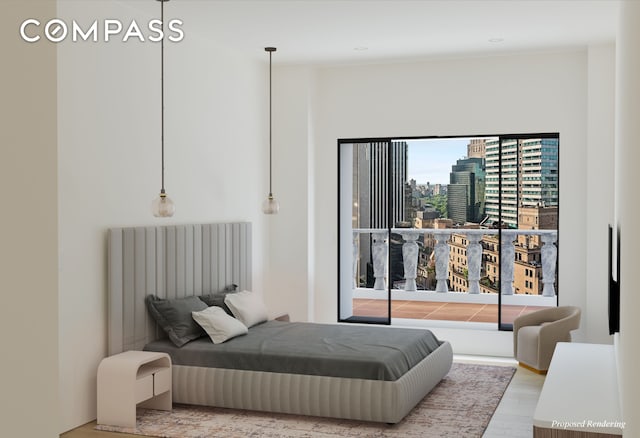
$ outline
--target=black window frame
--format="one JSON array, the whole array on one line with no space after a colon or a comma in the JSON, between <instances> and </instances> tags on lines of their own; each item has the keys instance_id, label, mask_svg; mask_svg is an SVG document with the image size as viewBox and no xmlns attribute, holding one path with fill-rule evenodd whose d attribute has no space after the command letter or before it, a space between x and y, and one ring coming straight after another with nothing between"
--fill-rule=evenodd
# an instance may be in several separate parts
<instances>
[{"instance_id":1,"label":"black window frame","mask_svg":"<svg viewBox=\"0 0 640 438\"><path fill-rule=\"evenodd\" d=\"M497 138L499 142L498 163L499 172L498 181L498 205L499 217L502 218L502 161L503 157L502 150L504 140L520 140L536 138L545 139L558 139L557 174L557 237L556 244L557 248L556 271L556 308L559 304L560 286L559 266L560 254L560 183L559 173L560 169L560 132L545 132L543 133L511 134L452 135L442 136L411 136L377 137L345 138L337 139L337 240L338 244L337 265L337 322L344 323L351 323L385 325L391 325L392 314L391 281L387 285L387 318L365 317L359 317L341 318L340 297L340 273L341 265L340 254L341 230L340 225L341 209L340 204L341 182L341 174L340 149L343 144L372 143L386 143L390 145L395 141L424 140L443 140L461 138ZM501 290L502 272L500 272L498 283L498 319L497 328L501 331L513 331L513 324L502 322L502 295ZM498 264L501 259L502 227L498 227ZM391 203L392 190L386 189L387 197L388 215L391 216L392 201ZM388 175L391 175L392 160L387 159ZM391 236L392 224L388 221L388 235ZM387 252L388 264L390 263L391 251ZM521 165L517 165L518 172L522 172ZM392 180L389 177L387 184Z\"/></svg>"}]
</instances>

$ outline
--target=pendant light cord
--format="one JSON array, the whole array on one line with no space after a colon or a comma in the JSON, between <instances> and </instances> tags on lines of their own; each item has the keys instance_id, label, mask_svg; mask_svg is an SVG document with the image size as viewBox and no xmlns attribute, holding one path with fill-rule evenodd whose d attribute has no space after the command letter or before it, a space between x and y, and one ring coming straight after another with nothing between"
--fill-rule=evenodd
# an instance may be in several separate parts
<instances>
[{"instance_id":1,"label":"pendant light cord","mask_svg":"<svg viewBox=\"0 0 640 438\"><path fill-rule=\"evenodd\" d=\"M165 171L164 158L164 4L165 0L159 0L161 4L161 21L163 33L161 41L161 193L164 194L165 192L165 184L164 175Z\"/></svg>"},{"instance_id":2,"label":"pendant light cord","mask_svg":"<svg viewBox=\"0 0 640 438\"><path fill-rule=\"evenodd\" d=\"M273 123L272 112L273 107L272 102L272 53L276 51L276 47L265 47L265 51L269 52L269 97L268 95L269 103L269 192L268 197L263 204L263 212L266 214L277 214L279 209L279 203L274 199L272 189L272 182L273 170L272 166L273 148L273 137L272 133L273 131L272 127Z\"/></svg>"},{"instance_id":3,"label":"pendant light cord","mask_svg":"<svg viewBox=\"0 0 640 438\"><path fill-rule=\"evenodd\" d=\"M269 51L269 197L272 197L272 51Z\"/></svg>"}]
</instances>

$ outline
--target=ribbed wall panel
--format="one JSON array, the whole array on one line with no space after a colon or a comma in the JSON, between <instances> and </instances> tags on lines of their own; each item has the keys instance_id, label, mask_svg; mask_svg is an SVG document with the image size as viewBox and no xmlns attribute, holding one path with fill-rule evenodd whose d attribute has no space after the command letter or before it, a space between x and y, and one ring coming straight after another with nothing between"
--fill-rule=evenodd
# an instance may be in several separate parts
<instances>
[{"instance_id":1,"label":"ribbed wall panel","mask_svg":"<svg viewBox=\"0 0 640 438\"><path fill-rule=\"evenodd\" d=\"M234 223L228 224L185 225L156 227L143 227L110 229L108 233L108 295L109 355L132 349L140 350L147 343L164 335L148 315L144 301L146 295L155 294L162 298L174 298L218 292L231 284L237 284L242 289L251 289L251 223Z\"/></svg>"},{"instance_id":2,"label":"ribbed wall panel","mask_svg":"<svg viewBox=\"0 0 640 438\"><path fill-rule=\"evenodd\" d=\"M382 381L293 374L183 366L173 365L173 401L179 403L273 412L395 423L399 422L449 371L452 363L452 348L446 341L436 350L396 381Z\"/></svg>"}]
</instances>

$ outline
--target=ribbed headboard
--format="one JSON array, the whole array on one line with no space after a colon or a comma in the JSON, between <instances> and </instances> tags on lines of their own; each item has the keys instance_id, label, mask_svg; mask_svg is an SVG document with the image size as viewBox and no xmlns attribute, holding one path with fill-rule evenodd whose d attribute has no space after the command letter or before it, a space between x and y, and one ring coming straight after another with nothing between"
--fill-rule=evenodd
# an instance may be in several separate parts
<instances>
[{"instance_id":1,"label":"ribbed headboard","mask_svg":"<svg viewBox=\"0 0 640 438\"><path fill-rule=\"evenodd\" d=\"M148 315L144 300L146 295L155 294L162 298L176 298L217 292L232 284L237 284L240 289L251 289L251 223L203 224L149 227L120 228L108 229L108 354L112 355L126 350L139 350L147 343L158 338L159 334L155 323Z\"/></svg>"}]
</instances>

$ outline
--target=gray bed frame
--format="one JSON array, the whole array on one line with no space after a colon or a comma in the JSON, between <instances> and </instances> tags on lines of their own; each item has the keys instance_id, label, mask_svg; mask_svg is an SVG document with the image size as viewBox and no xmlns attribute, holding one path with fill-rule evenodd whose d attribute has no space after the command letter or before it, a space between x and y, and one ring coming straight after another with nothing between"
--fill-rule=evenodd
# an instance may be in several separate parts
<instances>
[{"instance_id":1,"label":"gray bed frame","mask_svg":"<svg viewBox=\"0 0 640 438\"><path fill-rule=\"evenodd\" d=\"M129 350L141 350L146 343L165 337L147 312L144 301L145 295L154 294L163 298L175 298L219 292L232 283L241 289L251 289L251 223L239 222L219 224L199 224L151 227L117 228L108 230L108 354L112 355ZM185 366L173 366L173 402L231 408L397 423L448 373L452 362L452 346L447 341L396 381L385 381Z\"/></svg>"}]
</instances>

